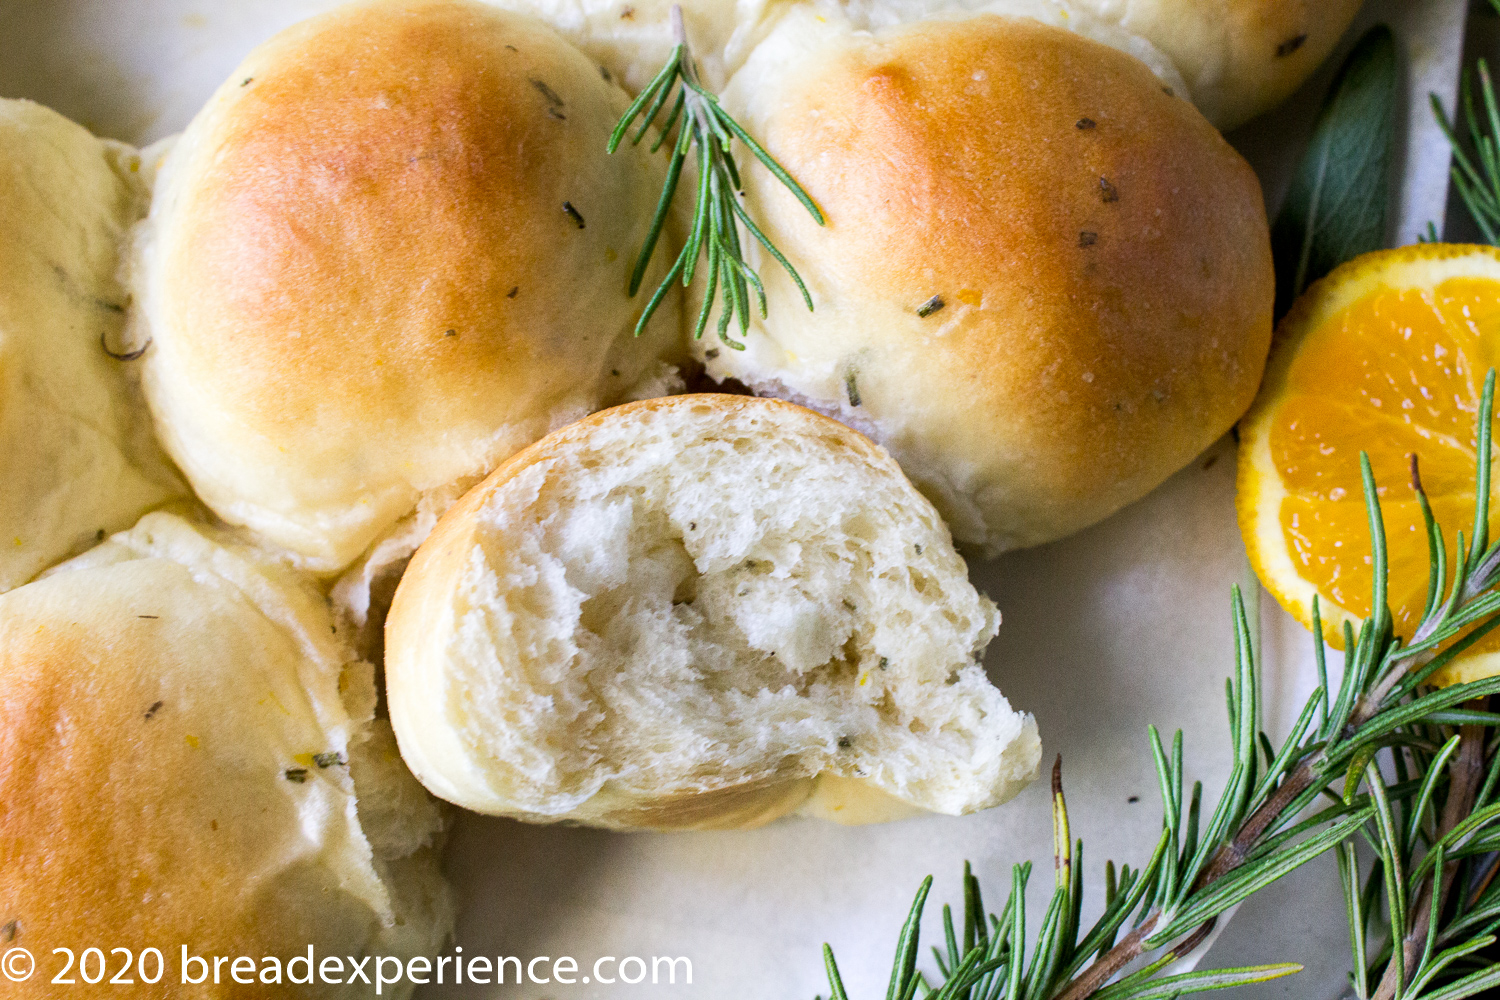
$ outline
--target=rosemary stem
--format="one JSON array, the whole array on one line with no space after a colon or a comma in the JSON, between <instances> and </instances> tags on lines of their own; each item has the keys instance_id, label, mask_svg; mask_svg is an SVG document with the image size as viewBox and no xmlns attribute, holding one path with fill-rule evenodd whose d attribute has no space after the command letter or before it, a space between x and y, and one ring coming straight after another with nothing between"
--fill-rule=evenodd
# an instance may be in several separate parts
<instances>
[{"instance_id":1,"label":"rosemary stem","mask_svg":"<svg viewBox=\"0 0 1500 1000\"><path fill-rule=\"evenodd\" d=\"M1400 944L1404 961L1389 963L1371 1000L1395 1000L1406 985L1404 972L1408 975L1415 970L1427 938L1433 908L1433 892L1438 893L1437 912L1443 911L1461 860L1456 859L1445 862L1441 873L1432 873L1426 876L1412 906L1409 930ZM1438 833L1438 841L1472 813L1476 793L1484 773L1485 726L1470 723L1460 728L1460 748L1450 764L1450 789L1445 802ZM1473 710L1483 710L1487 699L1476 699L1465 706Z\"/></svg>"},{"instance_id":2,"label":"rosemary stem","mask_svg":"<svg viewBox=\"0 0 1500 1000\"><path fill-rule=\"evenodd\" d=\"M1217 917L1212 917L1203 923L1187 937L1172 948L1172 954L1176 957L1183 957L1188 955L1205 941L1217 925Z\"/></svg>"},{"instance_id":3,"label":"rosemary stem","mask_svg":"<svg viewBox=\"0 0 1500 1000\"><path fill-rule=\"evenodd\" d=\"M1322 750L1303 758L1259 808L1246 819L1234 838L1220 847L1194 884L1193 891L1199 891L1228 874L1244 862L1259 839L1297 797L1314 783L1323 755Z\"/></svg>"},{"instance_id":4,"label":"rosemary stem","mask_svg":"<svg viewBox=\"0 0 1500 1000\"><path fill-rule=\"evenodd\" d=\"M744 188L731 146L737 138L766 169L800 201L820 226L826 221L807 193L775 159L719 105L717 97L703 86L698 65L691 52L681 6L673 4L669 13L676 44L666 65L628 108L608 140L607 152L614 153L638 118L639 125L630 139L632 146L640 144L670 100L671 110L650 148L654 154L677 128L666 182L628 283L629 294L634 297L652 260L690 150L694 152L697 198L685 248L635 324L638 337L676 278L687 288L700 272L699 261L706 256L708 285L694 337L700 338L717 298L721 309L718 333L721 341L736 351L746 346L727 335L731 320L738 319L741 337L749 332L749 294L752 286L762 318L767 309L764 285L745 261L736 217L792 278L810 310L814 304L797 271L754 224L738 200Z\"/></svg>"},{"instance_id":5,"label":"rosemary stem","mask_svg":"<svg viewBox=\"0 0 1500 1000\"><path fill-rule=\"evenodd\" d=\"M687 50L687 38L684 20L680 4L674 3L670 10L670 19L675 43L683 47L685 53ZM692 72L692 78L696 80L696 73L692 71L690 67L684 66L684 76ZM690 59L684 62L691 63Z\"/></svg>"},{"instance_id":6,"label":"rosemary stem","mask_svg":"<svg viewBox=\"0 0 1500 1000\"><path fill-rule=\"evenodd\" d=\"M1193 893L1205 889L1244 864L1264 834L1300 796L1317 781L1327 754L1320 748L1305 755L1258 808L1243 821L1233 839L1221 846L1194 882ZM1476 734L1464 741L1452 764L1452 789L1446 801L1439 837L1469 815L1483 774L1484 727L1464 726L1462 732ZM1085 968L1056 1000L1083 1000L1099 990L1118 972L1146 951L1145 944L1160 915L1160 911L1152 914L1112 948ZM1425 942L1431 907L1430 880L1415 906L1415 917L1403 943L1404 967L1412 970ZM1380 699L1363 697L1345 727L1345 733L1352 732L1379 712ZM1457 871L1458 861L1446 863L1440 888L1444 901ZM1172 950L1185 955L1208 931L1201 927ZM1394 982L1389 993L1377 993L1372 1000L1392 1000L1396 995ZM1396 963L1388 964L1386 977L1393 977ZM1400 677L1408 670L1394 670L1390 674Z\"/></svg>"},{"instance_id":7,"label":"rosemary stem","mask_svg":"<svg viewBox=\"0 0 1500 1000\"><path fill-rule=\"evenodd\" d=\"M1200 891L1227 875L1244 863L1257 840L1300 794L1313 784L1322 751L1306 756L1268 798L1244 823L1234 839L1219 849L1194 883L1193 891ZM1118 972L1145 952L1145 943L1161 915L1159 911L1149 916L1109 950L1089 964L1056 1000L1083 1000L1099 990ZM1207 921L1171 950L1178 955L1188 954L1212 931L1216 918Z\"/></svg>"},{"instance_id":8,"label":"rosemary stem","mask_svg":"<svg viewBox=\"0 0 1500 1000\"><path fill-rule=\"evenodd\" d=\"M1348 725L1356 727L1375 715L1395 687L1409 675L1419 670L1438 655L1438 651L1434 650L1416 656L1402 669L1388 671L1358 702L1356 710ZM1429 637L1436 628L1428 630L1426 634L1421 634L1420 629L1413 640L1413 644Z\"/></svg>"},{"instance_id":9,"label":"rosemary stem","mask_svg":"<svg viewBox=\"0 0 1500 1000\"><path fill-rule=\"evenodd\" d=\"M1145 941L1161 916L1159 911L1150 915L1103 955L1096 959L1071 982L1065 991L1057 996L1056 1000L1083 1000L1098 991L1115 975L1143 953Z\"/></svg>"}]
</instances>

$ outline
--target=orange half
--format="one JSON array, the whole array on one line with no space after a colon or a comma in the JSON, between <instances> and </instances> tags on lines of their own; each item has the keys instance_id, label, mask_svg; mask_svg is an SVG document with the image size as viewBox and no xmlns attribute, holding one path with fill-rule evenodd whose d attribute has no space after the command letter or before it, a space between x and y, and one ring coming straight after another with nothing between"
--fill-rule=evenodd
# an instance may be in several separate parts
<instances>
[{"instance_id":1,"label":"orange half","mask_svg":"<svg viewBox=\"0 0 1500 1000\"><path fill-rule=\"evenodd\" d=\"M1237 502L1240 525L1253 569L1281 605L1310 629L1313 597L1317 594L1328 644L1343 648L1342 622L1358 627L1371 610L1372 558L1358 453L1369 453L1383 512L1389 557L1389 599L1397 635L1410 637L1420 619L1428 591L1429 557L1422 516L1411 484L1410 455L1418 457L1420 477L1444 536L1451 576L1456 532L1472 533L1476 484L1477 413L1487 369L1500 366L1500 251L1488 247L1425 244L1364 255L1337 269L1302 295L1278 328L1261 391L1241 425ZM1499 629L1432 679L1444 685L1500 674ZM1496 469L1491 479L1490 538L1499 526Z\"/></svg>"}]
</instances>

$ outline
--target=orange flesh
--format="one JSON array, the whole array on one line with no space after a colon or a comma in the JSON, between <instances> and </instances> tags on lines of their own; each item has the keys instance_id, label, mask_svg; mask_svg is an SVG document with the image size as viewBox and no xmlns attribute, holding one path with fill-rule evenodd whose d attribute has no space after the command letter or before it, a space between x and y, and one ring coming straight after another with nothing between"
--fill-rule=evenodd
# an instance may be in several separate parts
<instances>
[{"instance_id":1,"label":"orange flesh","mask_svg":"<svg viewBox=\"0 0 1500 1000\"><path fill-rule=\"evenodd\" d=\"M1389 599L1398 635L1410 636L1419 621L1427 594L1429 556L1420 510L1410 485L1409 454L1418 455L1422 483L1443 533L1451 567L1456 530L1471 534L1475 488L1476 415L1486 369L1500 360L1500 281L1455 277L1431 289L1377 289L1305 337L1288 372L1287 393L1270 430L1272 460L1288 492L1279 511L1284 538L1301 575L1322 594L1362 618L1371 613L1370 537L1359 468L1360 449L1369 454L1383 510L1389 557ZM1499 632L1482 641L1475 652L1500 650ZM1494 539L1500 520L1492 504L1489 532ZM1329 640L1341 648L1342 640L1330 633Z\"/></svg>"}]
</instances>

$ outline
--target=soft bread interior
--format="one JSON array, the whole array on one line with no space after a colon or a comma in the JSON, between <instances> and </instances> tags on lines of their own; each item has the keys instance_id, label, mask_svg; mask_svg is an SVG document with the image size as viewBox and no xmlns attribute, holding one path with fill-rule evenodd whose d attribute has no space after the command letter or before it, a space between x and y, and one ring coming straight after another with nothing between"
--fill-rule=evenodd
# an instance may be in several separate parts
<instances>
[{"instance_id":1,"label":"soft bread interior","mask_svg":"<svg viewBox=\"0 0 1500 1000\"><path fill-rule=\"evenodd\" d=\"M386 637L391 715L407 761L431 790L478 811L615 826L719 826L762 822L806 802L822 774L855 781L909 806L954 814L996 805L1033 777L1039 754L1035 725L989 684L978 661L999 623L995 606L972 587L939 517L885 453L851 430L798 406L744 397L686 396L619 407L555 433L502 468L450 512L413 562L397 593ZM884 818L890 810L855 811L853 818Z\"/></svg>"}]
</instances>

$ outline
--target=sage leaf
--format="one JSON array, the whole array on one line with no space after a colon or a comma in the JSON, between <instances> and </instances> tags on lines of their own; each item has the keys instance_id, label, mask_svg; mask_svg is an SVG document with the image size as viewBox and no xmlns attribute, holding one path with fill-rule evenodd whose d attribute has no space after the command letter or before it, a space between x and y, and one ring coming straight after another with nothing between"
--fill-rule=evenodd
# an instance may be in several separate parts
<instances>
[{"instance_id":1,"label":"sage leaf","mask_svg":"<svg viewBox=\"0 0 1500 1000\"><path fill-rule=\"evenodd\" d=\"M1277 284L1275 314L1278 321L1305 288L1340 264L1360 254L1382 248L1385 242L1397 88L1397 61L1394 37L1386 25L1375 25L1359 40L1335 77L1316 124L1309 149L1302 159L1272 229L1271 238Z\"/></svg>"}]
</instances>

